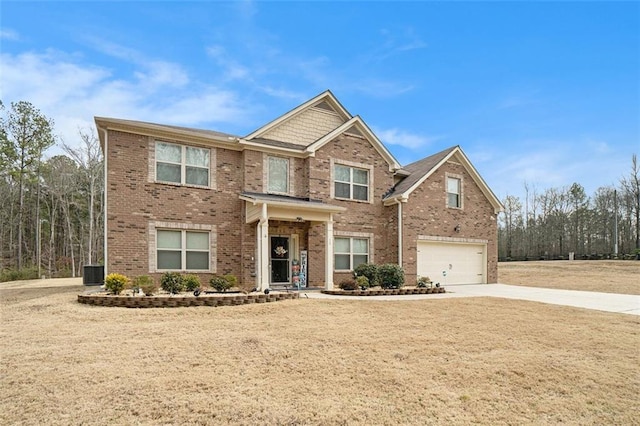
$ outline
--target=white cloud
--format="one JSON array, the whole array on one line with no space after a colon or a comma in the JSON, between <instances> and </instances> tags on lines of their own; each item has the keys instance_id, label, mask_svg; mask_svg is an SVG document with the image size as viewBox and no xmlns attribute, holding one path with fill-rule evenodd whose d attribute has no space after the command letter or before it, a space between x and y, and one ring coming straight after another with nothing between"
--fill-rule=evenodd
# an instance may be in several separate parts
<instances>
[{"instance_id":1,"label":"white cloud","mask_svg":"<svg viewBox=\"0 0 640 426\"><path fill-rule=\"evenodd\" d=\"M387 145L396 145L411 149L416 149L425 147L442 138L442 136L430 136L432 137L414 134L395 128L391 129L375 129L374 132L383 143Z\"/></svg>"},{"instance_id":2,"label":"white cloud","mask_svg":"<svg viewBox=\"0 0 640 426\"><path fill-rule=\"evenodd\" d=\"M8 28L3 28L1 29L0 30L0 39L7 40L16 41L20 39L19 34L15 31Z\"/></svg>"},{"instance_id":3,"label":"white cloud","mask_svg":"<svg viewBox=\"0 0 640 426\"><path fill-rule=\"evenodd\" d=\"M191 81L187 73L179 65L164 61L150 60L145 67L139 66L129 75L116 78L108 68L83 64L78 57L52 50L40 53L2 54L0 58L4 70L0 75L0 97L7 106L10 102L24 100L30 102L44 114L54 120L56 133L67 143L73 144L77 137L78 128L94 127L93 116L107 116L179 125L207 128L214 130L227 131L228 124L239 124L246 120L249 109L234 92L220 89L213 85ZM219 126L225 122L227 126Z\"/></svg>"}]
</instances>

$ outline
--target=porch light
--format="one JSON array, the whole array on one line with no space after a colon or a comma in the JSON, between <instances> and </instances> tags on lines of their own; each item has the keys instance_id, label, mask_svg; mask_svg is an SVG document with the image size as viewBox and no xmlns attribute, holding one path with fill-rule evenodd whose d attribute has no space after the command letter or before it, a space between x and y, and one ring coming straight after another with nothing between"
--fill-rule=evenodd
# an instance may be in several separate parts
<instances>
[{"instance_id":1,"label":"porch light","mask_svg":"<svg viewBox=\"0 0 640 426\"><path fill-rule=\"evenodd\" d=\"M462 227L458 224L457 224L454 229L455 232L458 233L460 232L461 228Z\"/></svg>"}]
</instances>

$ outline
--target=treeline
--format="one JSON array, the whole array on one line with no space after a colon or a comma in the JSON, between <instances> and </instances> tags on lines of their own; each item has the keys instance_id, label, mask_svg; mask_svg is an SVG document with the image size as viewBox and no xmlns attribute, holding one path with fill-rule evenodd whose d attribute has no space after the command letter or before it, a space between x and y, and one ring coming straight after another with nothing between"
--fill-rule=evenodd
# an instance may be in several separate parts
<instances>
[{"instance_id":1,"label":"treeline","mask_svg":"<svg viewBox=\"0 0 640 426\"><path fill-rule=\"evenodd\" d=\"M103 162L99 143L93 131L78 130L78 140L69 143L57 140L54 134L54 123L28 102L15 102L7 109L1 102L0 136L0 280L34 278L42 276L53 277L80 276L82 266L101 262L103 258ZM56 144L66 154L44 159L44 151Z\"/></svg>"},{"instance_id":2,"label":"treeline","mask_svg":"<svg viewBox=\"0 0 640 426\"><path fill-rule=\"evenodd\" d=\"M617 186L600 187L590 198L578 182L568 187L547 189L539 192L525 183L525 200L509 195L502 200L505 210L500 216L499 225L499 260L569 259L569 253L574 253L575 259L592 259L613 258L634 259L640 256L640 168L635 153L632 158L630 171L626 176L622 176Z\"/></svg>"}]
</instances>

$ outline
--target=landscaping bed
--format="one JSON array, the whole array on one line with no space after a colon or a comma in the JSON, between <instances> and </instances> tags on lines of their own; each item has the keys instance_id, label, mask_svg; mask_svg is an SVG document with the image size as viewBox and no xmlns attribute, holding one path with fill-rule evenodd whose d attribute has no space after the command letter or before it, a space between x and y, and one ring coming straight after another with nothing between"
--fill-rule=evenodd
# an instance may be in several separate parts
<instances>
[{"instance_id":1,"label":"landscaping bed","mask_svg":"<svg viewBox=\"0 0 640 426\"><path fill-rule=\"evenodd\" d=\"M361 296L375 296L398 295L432 294L442 293L446 292L444 287L423 288L421 287L403 287L398 289L377 289L355 290L322 290L322 293L332 295Z\"/></svg>"},{"instance_id":2,"label":"landscaping bed","mask_svg":"<svg viewBox=\"0 0 640 426\"><path fill-rule=\"evenodd\" d=\"M120 296L105 294L84 294L78 295L78 302L80 303L98 306L115 307L140 308L160 308L177 307L208 306L213 307L239 305L258 303L276 302L276 301L297 299L299 297L298 293L272 292L268 294L256 293L209 294L197 296L191 295L129 296Z\"/></svg>"}]
</instances>

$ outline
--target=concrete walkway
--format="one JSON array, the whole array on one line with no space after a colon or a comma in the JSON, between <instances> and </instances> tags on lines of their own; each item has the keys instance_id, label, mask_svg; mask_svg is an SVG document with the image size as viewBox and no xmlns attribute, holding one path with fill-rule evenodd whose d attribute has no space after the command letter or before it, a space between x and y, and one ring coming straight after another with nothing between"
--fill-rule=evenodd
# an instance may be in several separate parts
<instances>
[{"instance_id":1,"label":"concrete walkway","mask_svg":"<svg viewBox=\"0 0 640 426\"><path fill-rule=\"evenodd\" d=\"M611 312L636 315L640 315L640 296L619 294L568 290L528 287L499 284L486 284L482 285L456 285L447 287L447 293L441 294L400 296L340 296L328 295L317 292L301 292L301 297L328 299L373 300L383 301L396 300L410 300L437 299L461 297L495 297L530 301Z\"/></svg>"}]
</instances>

